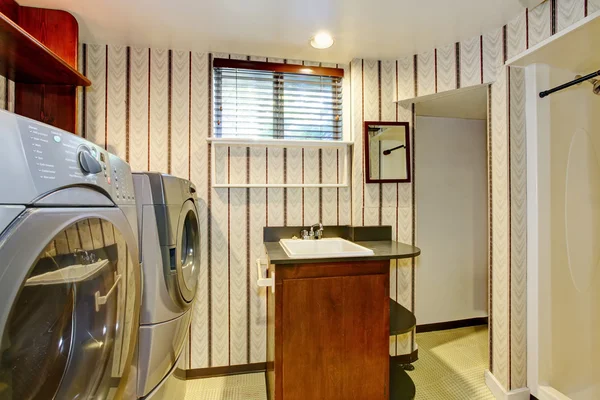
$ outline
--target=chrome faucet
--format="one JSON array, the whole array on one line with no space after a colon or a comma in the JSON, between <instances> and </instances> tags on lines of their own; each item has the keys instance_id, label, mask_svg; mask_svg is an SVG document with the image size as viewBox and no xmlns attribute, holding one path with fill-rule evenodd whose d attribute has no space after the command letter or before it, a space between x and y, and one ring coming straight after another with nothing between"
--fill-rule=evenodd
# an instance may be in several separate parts
<instances>
[{"instance_id":1,"label":"chrome faucet","mask_svg":"<svg viewBox=\"0 0 600 400\"><path fill-rule=\"evenodd\" d=\"M301 236L303 240L317 240L322 238L324 229L322 223L318 223L311 226L309 231L305 229L301 231ZM320 228L315 231L314 228L316 227Z\"/></svg>"}]
</instances>

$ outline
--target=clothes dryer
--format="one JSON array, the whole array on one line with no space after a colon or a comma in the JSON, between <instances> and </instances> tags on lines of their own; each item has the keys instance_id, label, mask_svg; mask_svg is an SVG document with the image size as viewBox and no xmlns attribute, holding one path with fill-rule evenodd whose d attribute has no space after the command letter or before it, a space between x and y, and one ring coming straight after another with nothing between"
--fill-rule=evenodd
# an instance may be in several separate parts
<instances>
[{"instance_id":1,"label":"clothes dryer","mask_svg":"<svg viewBox=\"0 0 600 400\"><path fill-rule=\"evenodd\" d=\"M142 398L159 392L154 390L164 381L174 377L186 335L189 331L192 305L195 297L200 265L200 238L197 205L197 196L195 186L188 180L160 173L134 173L134 182L137 204L140 257L144 276L144 287L142 299L139 351L138 396ZM155 398L162 398L157 393Z\"/></svg>"}]
</instances>

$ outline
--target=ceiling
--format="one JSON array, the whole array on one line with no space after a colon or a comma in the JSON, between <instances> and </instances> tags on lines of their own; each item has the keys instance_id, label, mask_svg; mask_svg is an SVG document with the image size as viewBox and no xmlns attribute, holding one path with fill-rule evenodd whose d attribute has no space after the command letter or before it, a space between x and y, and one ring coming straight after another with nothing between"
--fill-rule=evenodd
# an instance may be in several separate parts
<instances>
[{"instance_id":1,"label":"ceiling","mask_svg":"<svg viewBox=\"0 0 600 400\"><path fill-rule=\"evenodd\" d=\"M344 63L355 57L378 59L393 59L472 37L503 25L524 9L517 0L234 0L17 0L22 5L69 10L78 19L80 27L80 41L86 43L109 44L260 55L292 59L306 59ZM330 50L314 50L308 44L310 37L320 30L329 31L337 41Z\"/></svg>"}]
</instances>

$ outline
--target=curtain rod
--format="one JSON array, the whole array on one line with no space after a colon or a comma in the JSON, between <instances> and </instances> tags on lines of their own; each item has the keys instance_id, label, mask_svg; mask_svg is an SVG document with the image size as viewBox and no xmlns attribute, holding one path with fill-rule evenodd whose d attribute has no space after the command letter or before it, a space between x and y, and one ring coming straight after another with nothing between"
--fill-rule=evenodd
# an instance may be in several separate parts
<instances>
[{"instance_id":1,"label":"curtain rod","mask_svg":"<svg viewBox=\"0 0 600 400\"><path fill-rule=\"evenodd\" d=\"M549 96L551 94L578 84L587 81L596 77L600 75L600 70L592 73L588 75L578 78L574 80L558 86L554 88L539 93L539 97L542 98Z\"/></svg>"}]
</instances>

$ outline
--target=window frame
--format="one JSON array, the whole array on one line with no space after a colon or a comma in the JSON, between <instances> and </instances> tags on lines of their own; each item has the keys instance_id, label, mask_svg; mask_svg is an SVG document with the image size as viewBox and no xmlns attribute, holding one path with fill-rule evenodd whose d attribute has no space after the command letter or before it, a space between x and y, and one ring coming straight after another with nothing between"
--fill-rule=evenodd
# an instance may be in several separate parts
<instances>
[{"instance_id":1,"label":"window frame","mask_svg":"<svg viewBox=\"0 0 600 400\"><path fill-rule=\"evenodd\" d=\"M221 134L217 136L216 121L217 112L215 112L214 103L211 107L212 118L211 119L211 127L213 134L216 139L228 140L239 140L254 141L258 140L289 141L303 141L342 142L345 138L344 118L345 114L344 108L345 98L344 90L345 84L343 80L344 76L344 69L338 68L280 63L217 58L212 61L212 73L213 77L211 81L212 97L213 104L216 100L217 86L215 83L215 78L217 74L216 70L221 68L249 70L273 72L274 76L273 83L278 81L277 77L282 78L287 74L304 75L331 78L340 78L339 88L342 90L340 102L339 125L340 132L339 137L333 138L312 138L308 136L304 138L292 137L287 138L284 129L275 129L271 137L265 136L261 137L248 135L248 138L241 135L236 137L232 136L224 136ZM285 115L283 111L284 104L283 100L274 102L273 107L274 115ZM274 97L282 98L283 94L281 88L276 88L274 84ZM273 126L277 127L274 117Z\"/></svg>"}]
</instances>

